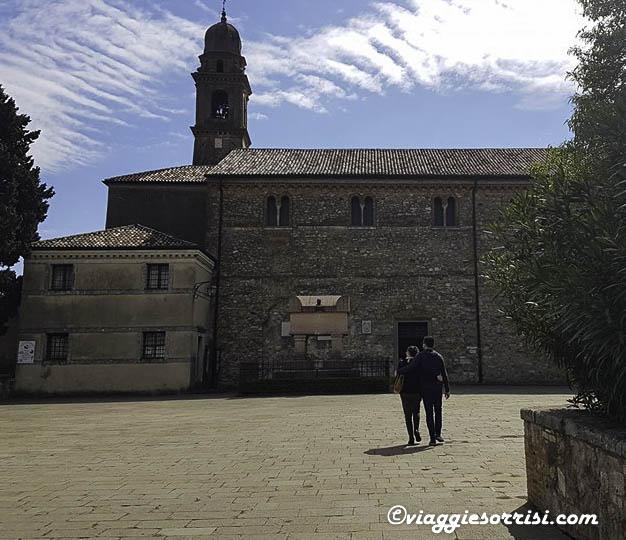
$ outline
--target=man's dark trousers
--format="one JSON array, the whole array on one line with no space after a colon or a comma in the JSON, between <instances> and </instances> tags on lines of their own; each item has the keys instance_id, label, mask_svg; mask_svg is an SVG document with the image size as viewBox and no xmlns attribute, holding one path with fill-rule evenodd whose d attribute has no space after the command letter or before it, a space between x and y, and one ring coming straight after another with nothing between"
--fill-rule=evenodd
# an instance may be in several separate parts
<instances>
[{"instance_id":1,"label":"man's dark trousers","mask_svg":"<svg viewBox=\"0 0 626 540\"><path fill-rule=\"evenodd\" d=\"M433 384L422 384L422 398L424 402L427 426L429 431L430 441L434 440L441 435L442 423L442 385L437 383Z\"/></svg>"}]
</instances>

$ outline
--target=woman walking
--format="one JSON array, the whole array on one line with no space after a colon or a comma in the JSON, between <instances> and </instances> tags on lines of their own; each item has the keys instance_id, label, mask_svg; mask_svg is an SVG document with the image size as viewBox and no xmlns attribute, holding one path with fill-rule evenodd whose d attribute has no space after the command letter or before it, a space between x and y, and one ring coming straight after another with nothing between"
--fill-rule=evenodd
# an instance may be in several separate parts
<instances>
[{"instance_id":1,"label":"woman walking","mask_svg":"<svg viewBox=\"0 0 626 540\"><path fill-rule=\"evenodd\" d=\"M409 436L408 445L414 445L422 439L419 433L420 411L421 396L419 370L413 369L404 375L404 382L400 394L405 420L407 430ZM406 358L399 363L398 368L408 366L413 360L420 350L415 346L409 346L406 352Z\"/></svg>"}]
</instances>

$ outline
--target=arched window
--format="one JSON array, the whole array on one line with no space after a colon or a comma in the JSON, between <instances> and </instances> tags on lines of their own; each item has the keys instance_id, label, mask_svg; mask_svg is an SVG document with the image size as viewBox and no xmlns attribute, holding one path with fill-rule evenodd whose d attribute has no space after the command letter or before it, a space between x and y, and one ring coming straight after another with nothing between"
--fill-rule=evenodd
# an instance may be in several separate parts
<instances>
[{"instance_id":1,"label":"arched window","mask_svg":"<svg viewBox=\"0 0 626 540\"><path fill-rule=\"evenodd\" d=\"M372 197L366 197L364 201L363 212L363 226L374 226L374 203Z\"/></svg>"},{"instance_id":2,"label":"arched window","mask_svg":"<svg viewBox=\"0 0 626 540\"><path fill-rule=\"evenodd\" d=\"M217 64L216 69L217 73L223 73L224 71L224 61L222 60L217 60Z\"/></svg>"},{"instance_id":3,"label":"arched window","mask_svg":"<svg viewBox=\"0 0 626 540\"><path fill-rule=\"evenodd\" d=\"M218 119L227 119L229 115L229 102L228 95L224 90L218 90L213 93L212 99L212 117Z\"/></svg>"},{"instance_id":4,"label":"arched window","mask_svg":"<svg viewBox=\"0 0 626 540\"><path fill-rule=\"evenodd\" d=\"M359 227L360 226L374 226L374 202L373 198L368 196L363 199L357 196L353 196L351 200L351 226Z\"/></svg>"},{"instance_id":5,"label":"arched window","mask_svg":"<svg viewBox=\"0 0 626 540\"><path fill-rule=\"evenodd\" d=\"M439 227L444 227L444 213L442 201L441 197L436 197L434 200L434 226Z\"/></svg>"},{"instance_id":6,"label":"arched window","mask_svg":"<svg viewBox=\"0 0 626 540\"><path fill-rule=\"evenodd\" d=\"M350 212L351 216L350 223L351 227L374 227L374 199L371 197L366 197L362 199L356 195L350 200Z\"/></svg>"},{"instance_id":7,"label":"arched window","mask_svg":"<svg viewBox=\"0 0 626 540\"><path fill-rule=\"evenodd\" d=\"M289 197L285 195L278 199L273 194L267 197L266 214L266 226L271 227L289 227L290 209L290 201Z\"/></svg>"},{"instance_id":8,"label":"arched window","mask_svg":"<svg viewBox=\"0 0 626 540\"><path fill-rule=\"evenodd\" d=\"M269 196L267 199L267 203L266 222L267 226L277 226L278 222L278 217L276 199L274 196Z\"/></svg>"},{"instance_id":9,"label":"arched window","mask_svg":"<svg viewBox=\"0 0 626 540\"><path fill-rule=\"evenodd\" d=\"M282 196L279 209L279 226L285 226L285 227L289 226L289 213L290 201L288 196Z\"/></svg>"},{"instance_id":10,"label":"arched window","mask_svg":"<svg viewBox=\"0 0 626 540\"><path fill-rule=\"evenodd\" d=\"M351 202L351 226L362 226L362 215L360 202L359 197L353 195Z\"/></svg>"},{"instance_id":11,"label":"arched window","mask_svg":"<svg viewBox=\"0 0 626 540\"><path fill-rule=\"evenodd\" d=\"M456 214L457 216L456 207L456 201L454 197L449 197L443 201L441 197L436 197L433 202L433 211L434 217L433 222L435 227L456 227L457 225Z\"/></svg>"},{"instance_id":12,"label":"arched window","mask_svg":"<svg viewBox=\"0 0 626 540\"><path fill-rule=\"evenodd\" d=\"M446 212L445 221L445 227L452 227L456 226L456 202L454 197L449 197L447 201L445 212Z\"/></svg>"}]
</instances>

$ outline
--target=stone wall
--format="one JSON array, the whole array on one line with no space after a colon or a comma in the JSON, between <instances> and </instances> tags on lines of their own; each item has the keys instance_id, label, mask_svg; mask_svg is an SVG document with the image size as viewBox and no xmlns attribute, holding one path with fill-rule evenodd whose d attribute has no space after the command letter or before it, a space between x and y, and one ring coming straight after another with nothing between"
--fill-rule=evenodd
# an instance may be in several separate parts
<instances>
[{"instance_id":1,"label":"stone wall","mask_svg":"<svg viewBox=\"0 0 626 540\"><path fill-rule=\"evenodd\" d=\"M224 182L224 218L219 323L222 354L221 382L223 386L236 386L239 360L294 358L293 338L281 336L281 323L289 321L288 300L293 295L346 295L350 297L349 334L343 338L343 358L347 361L362 358L396 362L398 321L427 321L429 333L435 336L437 349L446 357L452 383L472 383L478 381L472 241L471 181L370 181L338 180L321 182L250 180ZM485 383L542 383L562 381L562 375L542 360L530 355L498 309L494 294L482 285L481 294ZM477 203L480 253L489 247L489 236L482 232L488 222L494 219L498 209L524 184L481 181ZM268 195L291 197L290 227L281 228L264 227L265 200ZM435 196L457 198L458 226L446 229L432 227L432 202ZM375 227L350 227L350 200L353 195L375 198ZM209 186L207 249L217 254L219 195L216 183ZM361 333L361 321L372 321L372 334ZM318 346L313 354L325 354Z\"/></svg>"},{"instance_id":2,"label":"stone wall","mask_svg":"<svg viewBox=\"0 0 626 540\"><path fill-rule=\"evenodd\" d=\"M626 538L626 501L625 488L626 466L626 427L620 427L606 420L594 417L585 411L566 409L525 410L520 411L524 421L527 477L529 502L541 511L549 510L552 517L561 514L597 514L599 525L591 525L561 526L563 530L574 538L588 540L612 540Z\"/></svg>"}]
</instances>

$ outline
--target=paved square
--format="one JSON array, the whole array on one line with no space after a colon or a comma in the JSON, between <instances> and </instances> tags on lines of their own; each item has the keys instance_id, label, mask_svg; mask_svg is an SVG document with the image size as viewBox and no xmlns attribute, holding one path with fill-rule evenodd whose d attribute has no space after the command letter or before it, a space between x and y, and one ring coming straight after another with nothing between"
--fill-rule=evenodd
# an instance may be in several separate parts
<instances>
[{"instance_id":1,"label":"paved square","mask_svg":"<svg viewBox=\"0 0 626 540\"><path fill-rule=\"evenodd\" d=\"M392 526L387 521L388 508L401 504L414 513L512 512L525 504L523 425L518 413L521 406L565 406L569 392L550 388L461 388L444 405L444 444L433 449L423 445L408 449L399 396L381 395L153 400L0 405L0 539L134 538L208 539L396 539L455 538L459 540L486 539L565 539L554 528L489 526L462 526L453 534L434 535L428 526Z\"/></svg>"}]
</instances>

